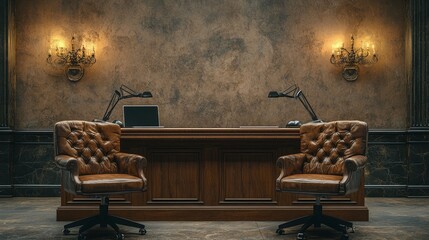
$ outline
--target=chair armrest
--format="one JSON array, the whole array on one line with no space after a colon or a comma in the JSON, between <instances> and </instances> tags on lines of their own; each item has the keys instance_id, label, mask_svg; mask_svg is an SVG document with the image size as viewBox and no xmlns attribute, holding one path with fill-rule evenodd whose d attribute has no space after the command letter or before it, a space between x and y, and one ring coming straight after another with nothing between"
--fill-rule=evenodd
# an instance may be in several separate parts
<instances>
[{"instance_id":1,"label":"chair armrest","mask_svg":"<svg viewBox=\"0 0 429 240\"><path fill-rule=\"evenodd\" d=\"M303 165L305 158L305 154L303 153L296 153L298 154L294 154L282 156L278 158L276 163L277 167L281 169L281 170L280 174L276 180L276 184L278 190L280 186L281 179L285 177L293 174L302 173Z\"/></svg>"},{"instance_id":2,"label":"chair armrest","mask_svg":"<svg viewBox=\"0 0 429 240\"><path fill-rule=\"evenodd\" d=\"M77 158L73 157L66 155L59 155L55 156L55 162L56 164L60 169L69 171L77 174L75 175L78 175L79 171Z\"/></svg>"},{"instance_id":3,"label":"chair armrest","mask_svg":"<svg viewBox=\"0 0 429 240\"><path fill-rule=\"evenodd\" d=\"M81 192L81 186L82 184L79 178L79 170L78 161L76 158L66 155L58 155L56 156L55 157L55 162L58 167L62 170L63 186L66 191L73 194L76 194Z\"/></svg>"},{"instance_id":4,"label":"chair armrest","mask_svg":"<svg viewBox=\"0 0 429 240\"><path fill-rule=\"evenodd\" d=\"M123 173L129 174L140 178L146 181L146 179L143 172L143 168L147 166L147 161L145 157L136 154L132 154L119 152L114 154L115 160L117 162L118 166L118 172Z\"/></svg>"},{"instance_id":5,"label":"chair armrest","mask_svg":"<svg viewBox=\"0 0 429 240\"><path fill-rule=\"evenodd\" d=\"M356 170L361 168L365 166L367 161L367 157L363 155L355 155L345 159L345 170L348 172L356 171Z\"/></svg>"},{"instance_id":6,"label":"chair armrest","mask_svg":"<svg viewBox=\"0 0 429 240\"><path fill-rule=\"evenodd\" d=\"M355 155L345 159L343 178L340 183L340 193L345 194L347 194L358 191L361 183L361 180L362 172L366 164L367 158L366 156L362 155Z\"/></svg>"}]
</instances>

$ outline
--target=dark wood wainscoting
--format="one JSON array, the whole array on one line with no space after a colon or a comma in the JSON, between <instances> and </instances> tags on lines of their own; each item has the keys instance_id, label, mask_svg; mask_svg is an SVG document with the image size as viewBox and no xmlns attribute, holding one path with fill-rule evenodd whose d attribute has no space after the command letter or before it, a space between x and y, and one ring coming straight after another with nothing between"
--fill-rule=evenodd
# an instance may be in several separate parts
<instances>
[{"instance_id":1,"label":"dark wood wainscoting","mask_svg":"<svg viewBox=\"0 0 429 240\"><path fill-rule=\"evenodd\" d=\"M173 129L169 128L160 128L156 129L122 129L121 151L144 155L149 162L145 171L149 184L147 192L114 197L111 202L111 212L134 220L268 220L283 221L311 213L314 199L275 191L275 180L280 172L275 165L278 156L298 152L299 148L299 136L298 129L282 128ZM364 205L363 180L360 191L345 197L324 199L325 213L351 220L368 221L368 210ZM97 199L90 199L72 195L62 192L62 205L57 210L57 220L71 220L97 213Z\"/></svg>"}]
</instances>

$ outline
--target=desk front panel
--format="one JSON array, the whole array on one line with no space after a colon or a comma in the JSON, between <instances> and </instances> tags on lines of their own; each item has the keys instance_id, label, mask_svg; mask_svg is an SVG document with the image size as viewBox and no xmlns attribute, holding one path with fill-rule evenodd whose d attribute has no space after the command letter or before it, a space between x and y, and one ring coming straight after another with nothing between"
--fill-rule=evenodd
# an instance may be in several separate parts
<instances>
[{"instance_id":1,"label":"desk front panel","mask_svg":"<svg viewBox=\"0 0 429 240\"><path fill-rule=\"evenodd\" d=\"M285 220L311 213L314 200L305 196L275 192L275 180L279 173L275 163L278 157L287 154L299 152L299 129L271 128L203 129L180 129L158 128L156 129L123 129L121 139L121 151L140 154L146 157L148 162L145 174L148 180L148 192L128 194L112 198L111 212L136 220ZM364 205L363 183L360 192L347 197L326 199L324 201L332 215L340 216L350 220L368 220L368 210ZM69 220L89 214L90 210L94 213L97 201L62 193L62 205L57 212L57 220ZM347 214L343 209L350 210Z\"/></svg>"}]
</instances>

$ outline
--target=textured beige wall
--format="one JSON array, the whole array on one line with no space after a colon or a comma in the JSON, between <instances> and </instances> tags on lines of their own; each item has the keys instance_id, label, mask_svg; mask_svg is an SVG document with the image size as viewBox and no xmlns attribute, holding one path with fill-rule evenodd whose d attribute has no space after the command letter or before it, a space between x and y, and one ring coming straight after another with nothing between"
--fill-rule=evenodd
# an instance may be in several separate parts
<instances>
[{"instance_id":1,"label":"textured beige wall","mask_svg":"<svg viewBox=\"0 0 429 240\"><path fill-rule=\"evenodd\" d=\"M124 84L138 91L149 90L155 95L153 99L131 99L120 102L110 119L122 119L121 104L156 104L160 106L161 124L167 127L237 127L243 125L284 125L288 120L298 119L304 122L311 120L301 103L292 99L267 99L269 90L283 90L293 82L298 84L321 119L326 121L340 119L356 119L367 121L371 128L406 128L408 100L405 65L405 0L292 0L286 1L208 0L81 0L77 1L61 0L16 0L16 72L17 76L16 129L50 129L56 121L68 119L86 119L101 118L113 92ZM62 71L46 63L48 48L58 40L62 40L69 44L72 34L76 34L79 41L95 45L97 63L87 70L83 79L76 83L69 82ZM342 40L348 49L350 34L354 34L358 45L362 41L374 41L380 57L377 64L369 68L361 67L359 79L355 82L347 82L341 78L341 70L329 63L332 44Z\"/></svg>"}]
</instances>

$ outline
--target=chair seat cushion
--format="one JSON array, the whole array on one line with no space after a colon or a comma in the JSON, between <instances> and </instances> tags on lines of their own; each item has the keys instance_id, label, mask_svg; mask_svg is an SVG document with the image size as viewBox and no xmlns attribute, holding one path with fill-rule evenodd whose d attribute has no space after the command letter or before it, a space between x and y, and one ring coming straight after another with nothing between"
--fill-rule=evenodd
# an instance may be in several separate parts
<instances>
[{"instance_id":1,"label":"chair seat cushion","mask_svg":"<svg viewBox=\"0 0 429 240\"><path fill-rule=\"evenodd\" d=\"M82 193L90 193L88 194L95 193L123 192L134 191L140 191L144 188L144 183L142 179L131 175L125 174L95 174L93 175L83 175L79 176L81 183L81 189Z\"/></svg>"},{"instance_id":2,"label":"chair seat cushion","mask_svg":"<svg viewBox=\"0 0 429 240\"><path fill-rule=\"evenodd\" d=\"M343 177L338 175L316 174L295 174L283 178L280 185L281 191L298 192L306 193L325 194L338 194L340 189L340 183Z\"/></svg>"}]
</instances>

